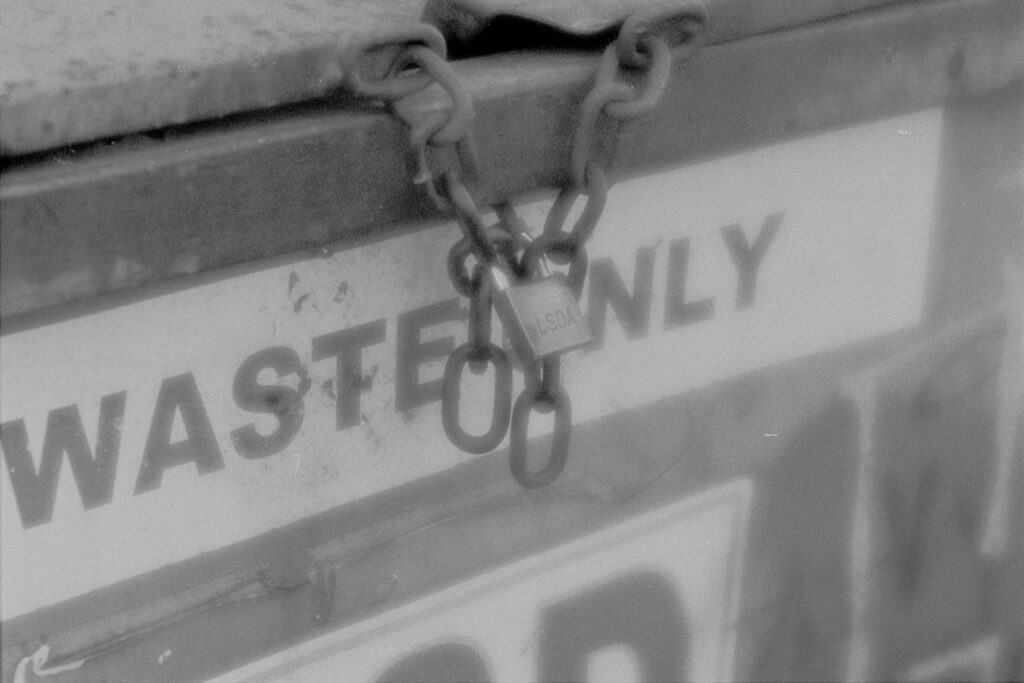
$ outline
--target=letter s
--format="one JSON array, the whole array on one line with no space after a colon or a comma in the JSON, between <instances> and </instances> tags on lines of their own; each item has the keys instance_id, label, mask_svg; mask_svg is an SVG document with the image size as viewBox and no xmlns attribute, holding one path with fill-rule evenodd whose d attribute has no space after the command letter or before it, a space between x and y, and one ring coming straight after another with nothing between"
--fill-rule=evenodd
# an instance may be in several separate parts
<instances>
[{"instance_id":1,"label":"letter s","mask_svg":"<svg viewBox=\"0 0 1024 683\"><path fill-rule=\"evenodd\" d=\"M274 414L279 423L278 428L270 434L264 436L257 431L254 424L250 423L231 432L231 437L236 449L242 457L250 459L262 458L279 452L287 447L299 430L303 421L304 409L303 395L308 388L309 382L297 353L289 347L280 346L264 349L248 357L239 367L234 378L233 389L234 400L239 407L249 412ZM279 378L291 374L300 375L299 390L283 385L262 385L257 382L257 377L262 370L268 368L274 370Z\"/></svg>"}]
</instances>

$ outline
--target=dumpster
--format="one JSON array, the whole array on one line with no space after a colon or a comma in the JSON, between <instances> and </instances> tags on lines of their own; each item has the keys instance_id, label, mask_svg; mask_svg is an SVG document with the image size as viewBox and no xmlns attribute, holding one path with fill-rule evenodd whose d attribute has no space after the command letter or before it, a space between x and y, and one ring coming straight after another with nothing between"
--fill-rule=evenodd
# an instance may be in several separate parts
<instances>
[{"instance_id":1,"label":"dumpster","mask_svg":"<svg viewBox=\"0 0 1024 683\"><path fill-rule=\"evenodd\" d=\"M0 21L0 325L0 669L4 681L346 681L1003 680L1024 678L1024 7L1015 0L880 0L543 3L526 0L404 0L400 2L149 2L5 3Z\"/></svg>"}]
</instances>

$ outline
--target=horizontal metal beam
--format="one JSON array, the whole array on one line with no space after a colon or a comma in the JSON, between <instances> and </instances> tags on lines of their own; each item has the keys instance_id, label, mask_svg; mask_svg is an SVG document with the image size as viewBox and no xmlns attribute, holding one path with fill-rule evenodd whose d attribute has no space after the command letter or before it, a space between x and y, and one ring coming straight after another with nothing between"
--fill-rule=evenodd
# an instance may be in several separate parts
<instances>
[{"instance_id":1,"label":"horizontal metal beam","mask_svg":"<svg viewBox=\"0 0 1024 683\"><path fill-rule=\"evenodd\" d=\"M83 298L131 290L134 296L154 291L143 286L304 249L317 250L370 233L379 238L400 229L396 224L435 217L410 183L406 130L378 106L337 99L237 119L228 124L168 132L161 139L141 138L11 166L0 179L0 314L6 323L78 314ZM658 111L622 127L615 167L619 177L656 165L679 164L863 119L935 105L963 95L1000 88L1024 75L1024 6L1016 0L951 1L919 5L895 5L826 22L707 47L687 63L677 65ZM462 61L455 67L472 92L476 108L474 129L482 158L480 200L489 202L557 186L563 178L577 110L597 67L593 55L516 53ZM427 95L421 106L440 106L444 100ZM102 299L103 305L119 302L116 296Z\"/></svg>"},{"instance_id":2,"label":"horizontal metal beam","mask_svg":"<svg viewBox=\"0 0 1024 683\"><path fill-rule=\"evenodd\" d=\"M386 37L419 21L426 0L374 0L345 4L329 0L295 0L285 3L255 3L239 0L211 3L200 0L136 0L128 4L114 0L95 0L87 5L60 2L6 3L0 29L0 154L24 154L202 121L316 98L340 86L343 74L337 63L340 51L373 37ZM718 42L817 20L895 0L772 0L709 0L713 41ZM596 30L651 2L647 0L592 0L551 3L546 0L474 2L495 12L518 11L571 22L578 31ZM446 6L467 0L438 0L433 6Z\"/></svg>"}]
</instances>

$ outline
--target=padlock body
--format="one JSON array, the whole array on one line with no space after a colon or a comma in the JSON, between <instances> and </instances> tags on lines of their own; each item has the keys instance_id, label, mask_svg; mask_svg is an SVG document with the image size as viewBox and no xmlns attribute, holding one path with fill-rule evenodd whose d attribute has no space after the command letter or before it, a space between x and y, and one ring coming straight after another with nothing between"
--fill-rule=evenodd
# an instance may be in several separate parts
<instances>
[{"instance_id":1,"label":"padlock body","mask_svg":"<svg viewBox=\"0 0 1024 683\"><path fill-rule=\"evenodd\" d=\"M593 340L590 330L565 277L560 272L535 280L515 283L510 287L493 292L493 303L514 347L515 352L524 363L530 364L548 356L564 353L584 345Z\"/></svg>"}]
</instances>

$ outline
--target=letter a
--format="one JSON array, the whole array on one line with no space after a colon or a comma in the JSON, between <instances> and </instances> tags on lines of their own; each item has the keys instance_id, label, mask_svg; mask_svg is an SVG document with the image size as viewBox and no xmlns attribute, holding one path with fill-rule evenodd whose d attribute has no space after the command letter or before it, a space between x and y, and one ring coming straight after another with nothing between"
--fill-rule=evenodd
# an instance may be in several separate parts
<instances>
[{"instance_id":1,"label":"letter a","mask_svg":"<svg viewBox=\"0 0 1024 683\"><path fill-rule=\"evenodd\" d=\"M193 461L199 474L205 474L224 468L224 462L192 373L184 373L164 380L159 392L135 488L136 494L159 488L164 470ZM170 442L175 417L179 412L187 435L186 439L174 443Z\"/></svg>"}]
</instances>

